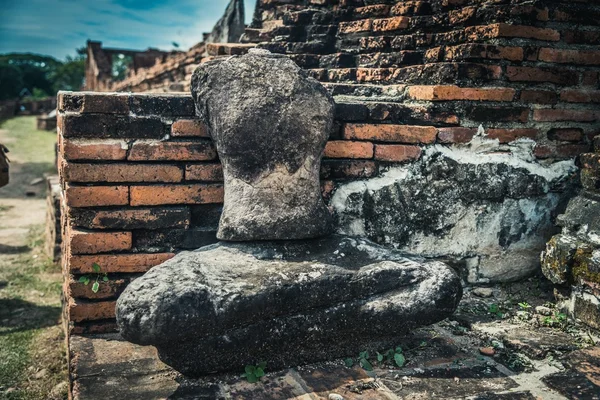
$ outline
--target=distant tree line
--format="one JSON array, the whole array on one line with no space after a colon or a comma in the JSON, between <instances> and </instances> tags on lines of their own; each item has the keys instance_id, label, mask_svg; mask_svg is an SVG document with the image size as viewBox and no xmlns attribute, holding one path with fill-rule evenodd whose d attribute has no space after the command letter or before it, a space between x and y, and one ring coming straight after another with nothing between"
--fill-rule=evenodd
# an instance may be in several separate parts
<instances>
[{"instance_id":1,"label":"distant tree line","mask_svg":"<svg viewBox=\"0 0 600 400\"><path fill-rule=\"evenodd\" d=\"M84 80L85 72L85 60L86 48L77 49L77 55L73 57L67 56L66 61L60 61L52 57L37 54L23 53L12 53L0 55L0 100L15 99L27 96L38 98L53 96L60 90L80 90Z\"/></svg>"}]
</instances>

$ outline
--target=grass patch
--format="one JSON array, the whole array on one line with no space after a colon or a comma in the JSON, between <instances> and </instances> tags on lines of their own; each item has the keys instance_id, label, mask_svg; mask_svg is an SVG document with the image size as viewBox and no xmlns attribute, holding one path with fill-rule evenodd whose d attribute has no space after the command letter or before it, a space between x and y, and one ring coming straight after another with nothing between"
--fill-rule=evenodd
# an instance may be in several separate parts
<instances>
[{"instance_id":1,"label":"grass patch","mask_svg":"<svg viewBox=\"0 0 600 400\"><path fill-rule=\"evenodd\" d=\"M42 233L41 225L32 229L28 242L31 250L21 254L0 254L0 399L23 400L46 399L64 399L66 395L66 362L63 333L59 323L61 311L60 295L61 291L61 278L59 267L49 261L43 254L40 240Z\"/></svg>"},{"instance_id":2,"label":"grass patch","mask_svg":"<svg viewBox=\"0 0 600 400\"><path fill-rule=\"evenodd\" d=\"M8 185L0 189L0 198L6 198L43 197L45 191L43 182L31 187L32 182L49 174L56 174L55 159L55 152L56 134L51 132L36 130L36 116L25 116L12 118L0 123L0 141L10 149L8 156L11 161L10 166L10 181Z\"/></svg>"},{"instance_id":3,"label":"grass patch","mask_svg":"<svg viewBox=\"0 0 600 400\"><path fill-rule=\"evenodd\" d=\"M56 134L52 132L38 130L36 126L36 116L23 116L11 118L0 123L0 129L6 132L0 132L0 143L4 143L10 149L9 157L12 161L20 163L44 163L53 166L55 157L55 152Z\"/></svg>"}]
</instances>

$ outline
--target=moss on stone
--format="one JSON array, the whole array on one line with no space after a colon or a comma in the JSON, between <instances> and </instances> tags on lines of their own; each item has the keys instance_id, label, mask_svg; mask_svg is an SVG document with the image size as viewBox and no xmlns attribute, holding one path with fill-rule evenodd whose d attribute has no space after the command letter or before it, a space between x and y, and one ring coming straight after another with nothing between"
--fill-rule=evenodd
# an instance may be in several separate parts
<instances>
[{"instance_id":1,"label":"moss on stone","mask_svg":"<svg viewBox=\"0 0 600 400\"><path fill-rule=\"evenodd\" d=\"M596 272L592 272L591 265L592 259L593 247L587 244L583 244L582 246L578 247L573 258L574 260L573 266L572 273L574 280L584 280L589 282L600 283L600 273Z\"/></svg>"}]
</instances>

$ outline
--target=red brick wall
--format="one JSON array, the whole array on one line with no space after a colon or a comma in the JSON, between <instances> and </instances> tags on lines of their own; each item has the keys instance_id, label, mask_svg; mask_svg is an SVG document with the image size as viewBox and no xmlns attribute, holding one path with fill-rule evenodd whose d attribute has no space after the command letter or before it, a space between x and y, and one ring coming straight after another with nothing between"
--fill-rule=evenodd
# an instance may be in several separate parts
<instances>
[{"instance_id":1,"label":"red brick wall","mask_svg":"<svg viewBox=\"0 0 600 400\"><path fill-rule=\"evenodd\" d=\"M425 124L449 127L443 134L443 142L466 141L473 131L462 128L475 128L480 124L492 129L491 135L505 142L522 136L536 139L539 144L535 154L540 158L573 156L589 149L590 139L600 131L600 3L593 0L569 1L480 0L474 1L458 0L398 1L382 0L259 0L254 26L247 31L246 39L274 52L286 53L318 80L330 83L339 94L361 95L369 85L395 85L393 92L389 90L385 100L368 104L372 122L399 123L429 117Z\"/></svg>"},{"instance_id":2,"label":"red brick wall","mask_svg":"<svg viewBox=\"0 0 600 400\"><path fill-rule=\"evenodd\" d=\"M321 173L324 196L329 198L337 182L374 177L388 166L420 159L424 147L433 144L449 145L468 142L482 124L489 136L505 144L522 137L536 140L535 155L544 163L574 157L591 149L591 139L600 132L600 5L594 1L544 1L530 2L441 0L400 2L386 1L326 1L261 0L258 23L247 32L247 39L273 51L285 52L329 88L336 98L337 122L326 149ZM74 333L114 329L114 301L130 280L177 253L213 242L222 195L221 172L215 151L204 127L194 120L194 107L190 96L72 93L59 94L60 171L62 188L66 312ZM96 294L77 280L83 274L91 275L93 263L98 263L109 278ZM231 46L213 55L246 51L248 46Z\"/></svg>"}]
</instances>

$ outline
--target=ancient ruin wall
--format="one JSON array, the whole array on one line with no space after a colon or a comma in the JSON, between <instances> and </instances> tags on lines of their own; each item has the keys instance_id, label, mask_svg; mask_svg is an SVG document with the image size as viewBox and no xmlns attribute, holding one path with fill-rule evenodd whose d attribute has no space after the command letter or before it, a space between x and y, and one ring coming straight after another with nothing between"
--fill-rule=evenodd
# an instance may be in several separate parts
<instances>
[{"instance_id":1,"label":"ancient ruin wall","mask_svg":"<svg viewBox=\"0 0 600 400\"><path fill-rule=\"evenodd\" d=\"M208 45L213 57L243 52L255 45L286 53L326 85L337 101L337 123L329 141L322 170L324 194L335 213L338 232L364 235L376 241L415 254L447 260L460 271L465 282L482 282L518 279L539 268L539 254L547 240L557 231L554 220L577 190L575 156L591 149L591 140L600 130L600 30L597 26L600 6L593 2L464 2L457 0L422 2L330 2L319 0L303 2L269 0L260 2L257 15L263 20L247 31L244 45ZM60 96L59 132L62 160L65 289L69 299L67 310L76 332L113 326L114 302L129 280L180 251L213 242L222 192L219 164L204 128L194 121L193 105L189 96L65 93ZM81 274L90 274L96 261L111 278L96 294L78 281Z\"/></svg>"}]
</instances>

